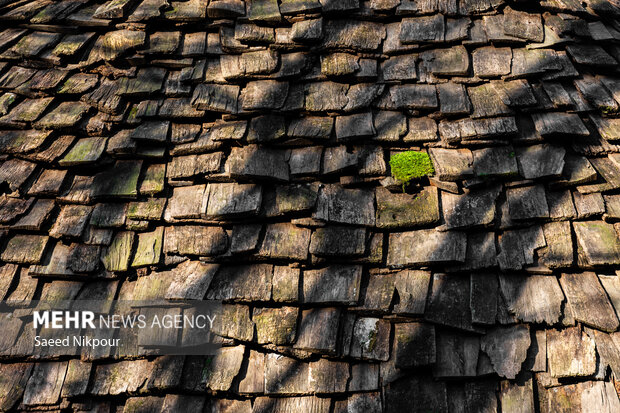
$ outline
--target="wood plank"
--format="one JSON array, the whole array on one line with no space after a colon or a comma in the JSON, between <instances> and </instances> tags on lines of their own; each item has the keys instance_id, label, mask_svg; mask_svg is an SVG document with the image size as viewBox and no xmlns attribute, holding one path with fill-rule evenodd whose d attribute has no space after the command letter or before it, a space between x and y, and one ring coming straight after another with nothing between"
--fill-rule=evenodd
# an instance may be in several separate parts
<instances>
[{"instance_id":1,"label":"wood plank","mask_svg":"<svg viewBox=\"0 0 620 413\"><path fill-rule=\"evenodd\" d=\"M529 325L516 325L507 327L497 327L487 332L487 334L481 338L481 348L489 357L495 371L501 376L510 379L514 379L521 370L521 366L527 355L527 351L531 343Z\"/></svg>"},{"instance_id":2,"label":"wood plank","mask_svg":"<svg viewBox=\"0 0 620 413\"><path fill-rule=\"evenodd\" d=\"M48 405L53 405L57 403L59 399L67 370L68 362L47 362L37 363L34 368L32 374L25 388L24 395L23 404L27 406Z\"/></svg>"},{"instance_id":3,"label":"wood plank","mask_svg":"<svg viewBox=\"0 0 620 413\"><path fill-rule=\"evenodd\" d=\"M594 339L590 338L586 335L577 327L571 327L561 331L553 330L547 330L547 349L549 368L549 372L551 376L556 378L573 377L584 377L589 376L595 373L597 367L595 345Z\"/></svg>"},{"instance_id":4,"label":"wood plank","mask_svg":"<svg viewBox=\"0 0 620 413\"><path fill-rule=\"evenodd\" d=\"M501 274L499 278L501 290L509 311L513 314L521 321L527 323L545 323L548 325L554 325L558 321L562 313L562 304L564 300L564 296L556 278L552 276L544 276L530 275L526 276Z\"/></svg>"},{"instance_id":5,"label":"wood plank","mask_svg":"<svg viewBox=\"0 0 620 413\"><path fill-rule=\"evenodd\" d=\"M607 295L595 273L591 272L585 272L580 274L562 274L560 281L573 315L575 319L595 328L612 333L618 329L619 323L613 307L609 301Z\"/></svg>"}]
</instances>

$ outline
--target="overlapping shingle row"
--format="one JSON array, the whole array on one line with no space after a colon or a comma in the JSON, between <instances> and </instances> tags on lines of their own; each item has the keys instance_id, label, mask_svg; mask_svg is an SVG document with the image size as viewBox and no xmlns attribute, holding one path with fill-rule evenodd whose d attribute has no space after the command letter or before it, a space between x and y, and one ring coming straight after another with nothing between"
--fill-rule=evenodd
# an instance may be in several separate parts
<instances>
[{"instance_id":1,"label":"overlapping shingle row","mask_svg":"<svg viewBox=\"0 0 620 413\"><path fill-rule=\"evenodd\" d=\"M0 299L19 305L35 300L87 300L211 299L224 301L225 321L217 332L223 347L215 357L189 356L134 357L131 348L83 349L81 359L68 355L31 357L33 329L16 318L0 336L0 411L251 412L529 412L618 411L620 281L620 227L620 76L620 8L605 0L518 2L469 0L423 1L389 0L202 0L0 1ZM389 156L403 150L427 151L436 171L407 188L390 176Z\"/></svg>"}]
</instances>

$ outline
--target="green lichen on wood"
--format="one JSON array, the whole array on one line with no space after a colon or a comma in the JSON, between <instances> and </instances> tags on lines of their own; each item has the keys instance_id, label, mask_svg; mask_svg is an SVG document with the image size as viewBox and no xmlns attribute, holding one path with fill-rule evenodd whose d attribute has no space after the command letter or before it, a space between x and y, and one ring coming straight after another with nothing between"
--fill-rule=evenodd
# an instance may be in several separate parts
<instances>
[{"instance_id":1,"label":"green lichen on wood","mask_svg":"<svg viewBox=\"0 0 620 413\"><path fill-rule=\"evenodd\" d=\"M392 176L403 184L403 188L413 179L434 174L434 168L431 160L428 154L424 152L412 151L407 151L392 155L389 162L391 169Z\"/></svg>"},{"instance_id":2,"label":"green lichen on wood","mask_svg":"<svg viewBox=\"0 0 620 413\"><path fill-rule=\"evenodd\" d=\"M81 138L59 162L60 166L68 166L92 163L96 162L104 152L107 138L103 137L95 137L91 138Z\"/></svg>"},{"instance_id":3,"label":"green lichen on wood","mask_svg":"<svg viewBox=\"0 0 620 413\"><path fill-rule=\"evenodd\" d=\"M601 112L604 116L608 116L617 114L619 109L616 107L605 105L599 107L601 111Z\"/></svg>"}]
</instances>

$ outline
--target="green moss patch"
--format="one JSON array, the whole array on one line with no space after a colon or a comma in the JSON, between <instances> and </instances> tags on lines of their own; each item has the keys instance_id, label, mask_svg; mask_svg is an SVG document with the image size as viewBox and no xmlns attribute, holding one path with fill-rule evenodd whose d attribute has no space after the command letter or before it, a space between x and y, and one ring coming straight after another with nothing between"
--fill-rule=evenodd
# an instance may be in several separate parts
<instances>
[{"instance_id":1,"label":"green moss patch","mask_svg":"<svg viewBox=\"0 0 620 413\"><path fill-rule=\"evenodd\" d=\"M403 183L403 187L405 186L413 179L434 174L434 170L432 162L428 154L424 152L412 151L407 151L392 155L389 162L391 168L392 176L399 181Z\"/></svg>"}]
</instances>

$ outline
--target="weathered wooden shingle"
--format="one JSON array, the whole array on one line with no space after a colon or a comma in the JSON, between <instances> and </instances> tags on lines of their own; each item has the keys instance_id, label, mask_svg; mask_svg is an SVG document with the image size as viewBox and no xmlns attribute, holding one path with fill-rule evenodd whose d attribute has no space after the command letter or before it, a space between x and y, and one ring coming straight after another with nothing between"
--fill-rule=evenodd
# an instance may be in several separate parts
<instances>
[{"instance_id":1,"label":"weathered wooden shingle","mask_svg":"<svg viewBox=\"0 0 620 413\"><path fill-rule=\"evenodd\" d=\"M562 313L562 305L564 301L564 296L555 277L547 276L528 276L503 275L499 276L501 292L506 301L507 309L517 317L520 321L528 323L545 323L549 325L553 325L559 320Z\"/></svg>"},{"instance_id":2,"label":"weathered wooden shingle","mask_svg":"<svg viewBox=\"0 0 620 413\"><path fill-rule=\"evenodd\" d=\"M466 236L464 232L456 231L440 232L431 228L430 230L420 230L408 232L394 233L390 234L388 247L387 264L391 266L422 265L465 261L466 245Z\"/></svg>"},{"instance_id":3,"label":"weathered wooden shingle","mask_svg":"<svg viewBox=\"0 0 620 413\"><path fill-rule=\"evenodd\" d=\"M136 249L134 255L131 266L136 267L152 265L156 265L160 263L163 240L164 227L160 226L151 232L139 233L137 239Z\"/></svg>"},{"instance_id":4,"label":"weathered wooden shingle","mask_svg":"<svg viewBox=\"0 0 620 413\"><path fill-rule=\"evenodd\" d=\"M337 185L328 185L320 192L316 211L314 217L321 220L330 221L348 224L371 226L375 224L374 203L374 193L365 190L349 189L345 189Z\"/></svg>"},{"instance_id":5,"label":"weathered wooden shingle","mask_svg":"<svg viewBox=\"0 0 620 413\"><path fill-rule=\"evenodd\" d=\"M114 166L96 175L93 184L93 190L96 197L119 197L132 198L137 195L137 184L142 165L142 161L119 160L115 162Z\"/></svg>"},{"instance_id":6,"label":"weathered wooden shingle","mask_svg":"<svg viewBox=\"0 0 620 413\"><path fill-rule=\"evenodd\" d=\"M119 231L114 237L111 244L107 248L102 256L102 260L105 267L108 271L127 271L131 254L134 241L134 233L130 231Z\"/></svg>"},{"instance_id":7,"label":"weathered wooden shingle","mask_svg":"<svg viewBox=\"0 0 620 413\"><path fill-rule=\"evenodd\" d=\"M403 19L400 32L400 41L404 44L423 42L442 42L444 39L445 29L444 16L440 14L433 15L435 16L416 17Z\"/></svg>"},{"instance_id":8,"label":"weathered wooden shingle","mask_svg":"<svg viewBox=\"0 0 620 413\"><path fill-rule=\"evenodd\" d=\"M216 273L207 293L206 299L221 300L263 301L267 301L271 298L271 293L273 270L273 266L266 264L258 264L254 265L232 266L223 267Z\"/></svg>"},{"instance_id":9,"label":"weathered wooden shingle","mask_svg":"<svg viewBox=\"0 0 620 413\"><path fill-rule=\"evenodd\" d=\"M386 411L392 412L403 411L412 411L418 413L426 411L448 412L447 390L445 382L441 381L426 380L423 376L416 375L407 377L401 380L389 384L386 390Z\"/></svg>"},{"instance_id":10,"label":"weathered wooden shingle","mask_svg":"<svg viewBox=\"0 0 620 413\"><path fill-rule=\"evenodd\" d=\"M269 178L280 181L288 181L289 177L289 169L286 160L286 153L282 150L260 147L256 145L251 145L240 148L233 148L227 160L225 167L227 173L234 177Z\"/></svg>"},{"instance_id":11,"label":"weathered wooden shingle","mask_svg":"<svg viewBox=\"0 0 620 413\"><path fill-rule=\"evenodd\" d=\"M547 346L549 373L556 378L587 376L594 374L596 367L596 363L595 342L577 327L570 327L561 331L553 330L547 331Z\"/></svg>"},{"instance_id":12,"label":"weathered wooden shingle","mask_svg":"<svg viewBox=\"0 0 620 413\"><path fill-rule=\"evenodd\" d=\"M363 228L352 229L347 227L330 226L326 228L318 228L312 235L309 251L312 254L319 256L363 256L366 250L366 230Z\"/></svg>"},{"instance_id":13,"label":"weathered wooden shingle","mask_svg":"<svg viewBox=\"0 0 620 413\"><path fill-rule=\"evenodd\" d=\"M344 20L331 20L326 22L324 29L324 37L323 46L327 48L350 48L359 51L375 51L387 34L382 24L366 21Z\"/></svg>"},{"instance_id":14,"label":"weathered wooden shingle","mask_svg":"<svg viewBox=\"0 0 620 413\"><path fill-rule=\"evenodd\" d=\"M507 189L506 194L508 201L510 213L510 218L514 220L528 220L538 218L543 218L548 217L549 213L544 188L540 185L533 186Z\"/></svg>"},{"instance_id":15,"label":"weathered wooden shingle","mask_svg":"<svg viewBox=\"0 0 620 413\"><path fill-rule=\"evenodd\" d=\"M573 317L577 320L598 329L610 332L616 331L619 325L618 319L596 274L590 272L586 272L581 274L563 274L560 278L560 282L567 298L567 304L570 308Z\"/></svg>"},{"instance_id":16,"label":"weathered wooden shingle","mask_svg":"<svg viewBox=\"0 0 620 413\"><path fill-rule=\"evenodd\" d=\"M116 363L97 365L93 378L93 386L90 393L94 395L116 395L128 392L134 392L142 386L151 373L152 365L146 360L139 360L135 361L123 361Z\"/></svg>"},{"instance_id":17,"label":"weathered wooden shingle","mask_svg":"<svg viewBox=\"0 0 620 413\"><path fill-rule=\"evenodd\" d=\"M245 351L244 346L236 346L234 347L228 347L220 349L215 356L212 356L210 363L205 366L205 370L202 381L207 389L214 390L227 391L230 387L233 380L239 372Z\"/></svg>"},{"instance_id":18,"label":"weathered wooden shingle","mask_svg":"<svg viewBox=\"0 0 620 413\"><path fill-rule=\"evenodd\" d=\"M349 266L336 265L317 270L303 271L303 301L306 303L336 303L357 304L359 298L362 273L362 266Z\"/></svg>"},{"instance_id":19,"label":"weathered wooden shingle","mask_svg":"<svg viewBox=\"0 0 620 413\"><path fill-rule=\"evenodd\" d=\"M210 183L207 187L203 200L203 208L206 207L203 211L205 217L211 219L216 219L229 218L238 216L251 215L258 213L262 199L262 189L259 185L230 183L226 184Z\"/></svg>"},{"instance_id":20,"label":"weathered wooden shingle","mask_svg":"<svg viewBox=\"0 0 620 413\"><path fill-rule=\"evenodd\" d=\"M581 265L588 267L594 266L617 265L620 261L620 241L616 232L612 225L598 221L587 221L585 222L574 222L573 227L576 235L578 256L578 260Z\"/></svg>"},{"instance_id":21,"label":"weathered wooden shingle","mask_svg":"<svg viewBox=\"0 0 620 413\"><path fill-rule=\"evenodd\" d=\"M88 206L80 205L67 205L62 208L57 218L55 223L49 232L50 236L55 238L66 237L80 237L85 227L89 220L93 208Z\"/></svg>"},{"instance_id":22,"label":"weathered wooden shingle","mask_svg":"<svg viewBox=\"0 0 620 413\"><path fill-rule=\"evenodd\" d=\"M510 379L514 379L521 370L521 365L526 358L527 352L530 345L530 333L528 325L517 325L509 327L497 327L491 330L481 338L481 348L489 357L495 371L501 376Z\"/></svg>"},{"instance_id":23,"label":"weathered wooden shingle","mask_svg":"<svg viewBox=\"0 0 620 413\"><path fill-rule=\"evenodd\" d=\"M568 403L576 408L586 408L581 406L587 406L605 413L614 411L620 407L620 403L617 396L614 393L613 385L609 382L594 381L549 388L547 402L545 406L549 411L561 409L564 404Z\"/></svg>"},{"instance_id":24,"label":"weathered wooden shingle","mask_svg":"<svg viewBox=\"0 0 620 413\"><path fill-rule=\"evenodd\" d=\"M337 308L311 308L313 309L303 310L301 314L301 320L298 331L297 339L294 348L328 354L336 352L338 334L340 319L340 310Z\"/></svg>"},{"instance_id":25,"label":"weathered wooden shingle","mask_svg":"<svg viewBox=\"0 0 620 413\"><path fill-rule=\"evenodd\" d=\"M527 179L535 179L550 176L554 177L559 176L562 172L565 164L564 160L564 156L566 152L563 148L547 145L537 145L529 147L521 148L516 150L521 175Z\"/></svg>"},{"instance_id":26,"label":"weathered wooden shingle","mask_svg":"<svg viewBox=\"0 0 620 413\"><path fill-rule=\"evenodd\" d=\"M382 188L378 188L376 194L377 209L376 216L376 225L380 228L402 228L427 225L436 223L440 220L438 202L439 197L437 189L433 188L427 188L416 195L394 194Z\"/></svg>"},{"instance_id":27,"label":"weathered wooden shingle","mask_svg":"<svg viewBox=\"0 0 620 413\"><path fill-rule=\"evenodd\" d=\"M63 102L58 106L38 121L35 125L35 127L46 129L59 129L75 127L77 124L84 116L88 112L89 108L86 104L79 102Z\"/></svg>"},{"instance_id":28,"label":"weathered wooden shingle","mask_svg":"<svg viewBox=\"0 0 620 413\"><path fill-rule=\"evenodd\" d=\"M273 258L296 260L303 260L307 258L311 234L310 230L286 223L279 223L267 226L262 244L258 251L258 256Z\"/></svg>"},{"instance_id":29,"label":"weathered wooden shingle","mask_svg":"<svg viewBox=\"0 0 620 413\"><path fill-rule=\"evenodd\" d=\"M615 413L620 407L613 380L620 370L617 311L620 307L620 284L614 274L620 262L619 128L620 84L614 71L620 56L613 21L618 12L610 2L551 0L534 5L489 1L327 0L116 0L98 3L0 1L0 137L0 298L19 308L35 299L215 300L224 302L211 332L220 349L212 356L159 356L122 331L119 338L132 341L116 349L83 349L80 360L43 351L41 359L21 364L32 352L34 331L21 315L1 323L0 410L277 412L521 412L590 411ZM436 173L402 189L388 173L390 154L427 148ZM140 343L182 343L202 351L204 334L155 335L142 331ZM179 314L177 309L142 310L157 314ZM61 331L42 330L42 337L62 337ZM105 313L112 308L103 303L87 309ZM85 333L107 338L108 330Z\"/></svg>"},{"instance_id":30,"label":"weathered wooden shingle","mask_svg":"<svg viewBox=\"0 0 620 413\"><path fill-rule=\"evenodd\" d=\"M9 159L2 163L0 167L0 183L6 183L12 191L18 190L28 179L34 172L37 166L35 163L30 162L18 159Z\"/></svg>"},{"instance_id":31,"label":"weathered wooden shingle","mask_svg":"<svg viewBox=\"0 0 620 413\"><path fill-rule=\"evenodd\" d=\"M488 189L475 191L471 191L465 194L461 195L452 194L448 192L442 192L442 203L443 217L447 228L451 230L461 228L466 228L474 226L484 226L492 223L495 218L495 211L496 207L495 202L500 193L501 188L497 186L493 186Z\"/></svg>"},{"instance_id":32,"label":"weathered wooden shingle","mask_svg":"<svg viewBox=\"0 0 620 413\"><path fill-rule=\"evenodd\" d=\"M13 363L11 364L3 364L0 368L4 380L0 381L0 392L3 396L1 406L3 410L9 410L13 408L17 402L21 399L34 367L32 363Z\"/></svg>"},{"instance_id":33,"label":"weathered wooden shingle","mask_svg":"<svg viewBox=\"0 0 620 413\"><path fill-rule=\"evenodd\" d=\"M236 113L238 110L237 104L240 90L239 86L229 85L201 84L194 91L191 102L193 106L200 110L205 110L228 113Z\"/></svg>"},{"instance_id":34,"label":"weathered wooden shingle","mask_svg":"<svg viewBox=\"0 0 620 413\"><path fill-rule=\"evenodd\" d=\"M472 52L472 57L474 73L477 76L483 78L500 76L509 74L511 69L512 52L510 48L497 48L490 46L486 46L477 49Z\"/></svg>"},{"instance_id":35,"label":"weathered wooden shingle","mask_svg":"<svg viewBox=\"0 0 620 413\"><path fill-rule=\"evenodd\" d=\"M536 129L542 136L555 136L563 134L581 136L588 136L589 132L577 114L565 113L541 113L539 114L532 114Z\"/></svg>"},{"instance_id":36,"label":"weathered wooden shingle","mask_svg":"<svg viewBox=\"0 0 620 413\"><path fill-rule=\"evenodd\" d=\"M395 340L394 351L395 363L398 368L406 368L422 366L434 364L436 360L435 349L435 331L434 326L428 324L418 323L399 323L394 325L394 334Z\"/></svg>"},{"instance_id":37,"label":"weathered wooden shingle","mask_svg":"<svg viewBox=\"0 0 620 413\"><path fill-rule=\"evenodd\" d=\"M163 249L166 254L209 256L218 255L224 253L228 244L228 237L225 231L221 227L211 226L169 226L165 230Z\"/></svg>"},{"instance_id":38,"label":"weathered wooden shingle","mask_svg":"<svg viewBox=\"0 0 620 413\"><path fill-rule=\"evenodd\" d=\"M470 307L470 280L466 277L443 274L433 274L432 279L432 286L428 300L428 304L424 313L427 320L436 323L446 325L464 330L476 330L472 325L472 317Z\"/></svg>"},{"instance_id":39,"label":"weathered wooden shingle","mask_svg":"<svg viewBox=\"0 0 620 413\"><path fill-rule=\"evenodd\" d=\"M471 151L467 149L454 149L432 148L429 152L433 162L437 178L443 181L455 181L470 177L473 175L473 156Z\"/></svg>"},{"instance_id":40,"label":"weathered wooden shingle","mask_svg":"<svg viewBox=\"0 0 620 413\"><path fill-rule=\"evenodd\" d=\"M3 251L1 257L3 261L24 264L36 264L40 263L49 241L49 237L38 235L15 235L10 238Z\"/></svg>"},{"instance_id":41,"label":"weathered wooden shingle","mask_svg":"<svg viewBox=\"0 0 620 413\"><path fill-rule=\"evenodd\" d=\"M23 403L28 406L45 405L53 405L58 402L67 370L68 362L45 362L36 364L33 369L32 375L29 380L24 391L24 398Z\"/></svg>"},{"instance_id":42,"label":"weathered wooden shingle","mask_svg":"<svg viewBox=\"0 0 620 413\"><path fill-rule=\"evenodd\" d=\"M436 361L433 373L434 377L455 377L472 376L476 374L476 369L479 357L480 349L479 338L474 336L467 336L456 333L446 333L437 334L437 350Z\"/></svg>"},{"instance_id":43,"label":"weathered wooden shingle","mask_svg":"<svg viewBox=\"0 0 620 413\"><path fill-rule=\"evenodd\" d=\"M299 310L294 307L281 307L279 308L254 308L252 316L252 320L256 324L257 338L257 342L263 344L268 343L272 343L276 345L284 345L293 343L296 335L296 328Z\"/></svg>"}]
</instances>

